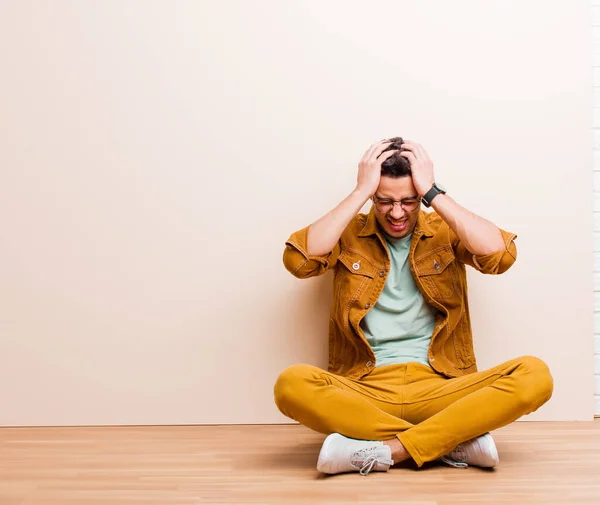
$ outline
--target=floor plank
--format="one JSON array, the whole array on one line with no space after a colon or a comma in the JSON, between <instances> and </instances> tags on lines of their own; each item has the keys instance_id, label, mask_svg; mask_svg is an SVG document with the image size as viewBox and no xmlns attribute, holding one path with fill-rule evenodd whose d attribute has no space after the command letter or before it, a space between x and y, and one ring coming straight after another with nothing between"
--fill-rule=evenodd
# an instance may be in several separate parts
<instances>
[{"instance_id":1,"label":"floor plank","mask_svg":"<svg viewBox=\"0 0 600 505\"><path fill-rule=\"evenodd\" d=\"M349 503L421 505L495 504L600 505L600 423L596 422L551 423L520 422L494 432L502 463L494 470L458 469L435 465L419 470L408 464L385 473L373 473L365 478L355 474L326 477L316 473L315 463L323 436L297 425L235 426L24 428L0 428L0 505L155 505L228 504L344 504Z\"/></svg>"}]
</instances>

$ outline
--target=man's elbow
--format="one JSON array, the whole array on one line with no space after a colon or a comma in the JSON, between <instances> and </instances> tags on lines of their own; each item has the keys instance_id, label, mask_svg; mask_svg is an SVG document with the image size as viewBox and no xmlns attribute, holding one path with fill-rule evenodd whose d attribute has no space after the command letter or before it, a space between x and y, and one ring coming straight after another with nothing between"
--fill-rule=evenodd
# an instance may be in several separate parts
<instances>
[{"instance_id":1,"label":"man's elbow","mask_svg":"<svg viewBox=\"0 0 600 505\"><path fill-rule=\"evenodd\" d=\"M303 279L322 274L323 269L322 265L318 262L307 257L296 249L287 245L283 255L283 262L286 269L296 278Z\"/></svg>"},{"instance_id":2,"label":"man's elbow","mask_svg":"<svg viewBox=\"0 0 600 505\"><path fill-rule=\"evenodd\" d=\"M474 254L472 258L473 264L481 273L491 275L498 275L504 273L513 265L516 260L516 247L512 241L510 244L502 249L486 255L478 255Z\"/></svg>"},{"instance_id":3,"label":"man's elbow","mask_svg":"<svg viewBox=\"0 0 600 505\"><path fill-rule=\"evenodd\" d=\"M505 272L515 263L517 256L517 249L515 244L512 240L502 255L499 262L496 274L501 274Z\"/></svg>"},{"instance_id":4,"label":"man's elbow","mask_svg":"<svg viewBox=\"0 0 600 505\"><path fill-rule=\"evenodd\" d=\"M283 256L283 263L286 270L296 277L301 278L301 273L299 273L302 268L307 260L305 256L297 250L289 245L287 245L284 251Z\"/></svg>"}]
</instances>

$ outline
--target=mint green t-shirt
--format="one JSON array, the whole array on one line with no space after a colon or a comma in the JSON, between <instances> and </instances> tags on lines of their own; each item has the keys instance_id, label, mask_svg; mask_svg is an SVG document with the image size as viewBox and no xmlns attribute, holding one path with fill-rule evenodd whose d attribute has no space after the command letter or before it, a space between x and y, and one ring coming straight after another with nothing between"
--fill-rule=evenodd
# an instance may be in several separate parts
<instances>
[{"instance_id":1,"label":"mint green t-shirt","mask_svg":"<svg viewBox=\"0 0 600 505\"><path fill-rule=\"evenodd\" d=\"M391 262L391 268L383 290L375 305L362 320L361 327L376 356L376 366L414 362L428 365L428 350L436 319L436 310L425 301L416 284L409 266L408 258L412 234L399 240L385 235Z\"/></svg>"}]
</instances>

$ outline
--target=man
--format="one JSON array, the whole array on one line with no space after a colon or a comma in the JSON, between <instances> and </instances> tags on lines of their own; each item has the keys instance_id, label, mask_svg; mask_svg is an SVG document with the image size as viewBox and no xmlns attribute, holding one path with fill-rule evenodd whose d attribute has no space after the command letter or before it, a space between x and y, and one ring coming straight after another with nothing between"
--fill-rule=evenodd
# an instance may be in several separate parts
<instances>
[{"instance_id":1,"label":"man","mask_svg":"<svg viewBox=\"0 0 600 505\"><path fill-rule=\"evenodd\" d=\"M287 242L283 258L285 267L298 278L306 278L334 270L334 296L329 327L329 371L305 364L291 366L280 375L274 388L275 402L283 414L327 436L318 457L317 469L325 473L387 471L391 465L412 458L420 468L425 462L439 459L454 466L494 467L499 458L490 432L540 408L552 395L553 380L544 361L528 356L514 359L485 371L477 371L473 348L468 302L465 264L487 274L503 274L516 260L515 236L460 206L435 182L433 164L423 147L398 137L371 145L359 163L356 189L333 210L308 227L294 233ZM374 204L369 214L356 214L370 198ZM434 212L421 211L421 205L433 208Z\"/></svg>"}]
</instances>

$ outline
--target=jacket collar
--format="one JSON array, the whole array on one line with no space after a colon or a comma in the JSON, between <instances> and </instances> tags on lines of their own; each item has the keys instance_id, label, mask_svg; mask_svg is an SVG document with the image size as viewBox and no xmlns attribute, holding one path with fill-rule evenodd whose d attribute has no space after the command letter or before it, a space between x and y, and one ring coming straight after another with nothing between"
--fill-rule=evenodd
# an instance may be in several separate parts
<instances>
[{"instance_id":1,"label":"jacket collar","mask_svg":"<svg viewBox=\"0 0 600 505\"><path fill-rule=\"evenodd\" d=\"M380 234L381 230L374 213L374 206L372 206L368 215L364 226L357 236L362 237L368 237L368 236ZM419 213L414 231L413 230L414 235L422 235L428 237L432 237L434 234L426 219L426 212L419 210Z\"/></svg>"}]
</instances>

